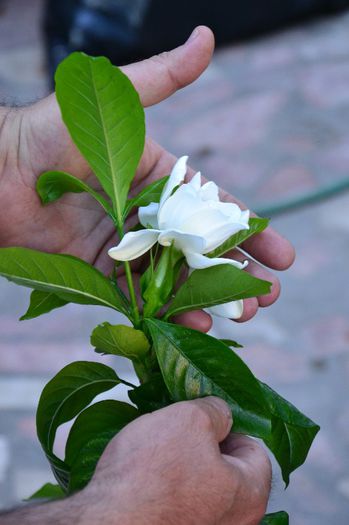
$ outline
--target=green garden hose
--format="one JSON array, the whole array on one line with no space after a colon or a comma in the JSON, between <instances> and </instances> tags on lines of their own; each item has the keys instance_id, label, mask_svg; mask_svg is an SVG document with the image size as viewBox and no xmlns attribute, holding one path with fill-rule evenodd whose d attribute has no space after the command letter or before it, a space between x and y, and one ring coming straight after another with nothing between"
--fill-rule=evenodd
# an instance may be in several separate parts
<instances>
[{"instance_id":1,"label":"green garden hose","mask_svg":"<svg viewBox=\"0 0 349 525\"><path fill-rule=\"evenodd\" d=\"M318 190L304 194L300 196L282 201L268 204L264 206L256 206L256 213L260 216L269 217L283 214L303 207L321 202L321 201L334 196L346 190L349 190L349 179L346 179L327 186Z\"/></svg>"}]
</instances>

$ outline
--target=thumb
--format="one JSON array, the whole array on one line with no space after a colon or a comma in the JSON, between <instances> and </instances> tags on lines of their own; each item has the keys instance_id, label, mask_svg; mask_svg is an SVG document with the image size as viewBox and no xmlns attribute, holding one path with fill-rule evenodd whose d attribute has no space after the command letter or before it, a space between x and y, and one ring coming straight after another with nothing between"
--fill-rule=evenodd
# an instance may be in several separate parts
<instances>
[{"instance_id":1,"label":"thumb","mask_svg":"<svg viewBox=\"0 0 349 525\"><path fill-rule=\"evenodd\" d=\"M125 66L121 68L125 74L129 77L139 94L144 107L153 105L165 99L175 92L196 80L208 66L210 62L214 48L214 37L212 32L207 26L198 26L190 36L187 42L171 51L162 53L140 62Z\"/></svg>"}]
</instances>

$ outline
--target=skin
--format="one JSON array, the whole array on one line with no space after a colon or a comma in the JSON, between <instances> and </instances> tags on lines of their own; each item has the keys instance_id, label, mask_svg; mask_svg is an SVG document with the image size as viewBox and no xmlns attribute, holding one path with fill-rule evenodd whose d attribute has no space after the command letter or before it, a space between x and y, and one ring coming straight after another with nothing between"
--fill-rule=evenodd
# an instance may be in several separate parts
<instances>
[{"instance_id":1,"label":"skin","mask_svg":"<svg viewBox=\"0 0 349 525\"><path fill-rule=\"evenodd\" d=\"M0 110L0 246L22 246L57 253L67 253L83 258L107 273L111 272L113 261L107 256L107 249L117 243L112 222L89 196L84 194L73 194L65 196L57 202L43 208L35 191L35 184L38 176L45 171L54 169L66 171L80 178L95 188L100 189L94 175L72 142L62 121L54 94L27 108ZM210 62L214 46L214 39L211 31L205 27L199 27L185 44L169 52L123 68L139 92L144 107L157 104L196 79L206 68ZM266 267L277 270L283 270L289 267L294 259L294 251L290 243L269 227L265 232L246 242L243 248L255 260L265 266L251 262L247 271L273 282L271 294L258 298L252 298L245 301L242 321L246 321L255 315L259 306L268 306L276 300L280 291L279 280ZM132 190L135 194L144 186L170 172L175 160L174 156L148 137ZM209 315L201 311L183 315L176 321L206 332L211 327L211 319ZM221 196L223 200L238 202L235 198L222 191ZM135 270L145 269L141 262ZM190 169L188 176L192 176L194 172ZM237 257L247 258L239 253Z\"/></svg>"},{"instance_id":2,"label":"skin","mask_svg":"<svg viewBox=\"0 0 349 525\"><path fill-rule=\"evenodd\" d=\"M87 525L101 523L105 525L198 525L258 525L264 514L270 489L271 469L267 455L255 441L247 437L229 433L232 423L230 410L224 401L213 397L178 403L138 419L123 429L109 444L98 464L94 477L88 486L79 493L65 500L22 509L0 516L0 525L30 525L67 524L67 515L71 523Z\"/></svg>"},{"instance_id":3,"label":"skin","mask_svg":"<svg viewBox=\"0 0 349 525\"><path fill-rule=\"evenodd\" d=\"M16 523L43 525L48 523L65 524L68 516L70 521L87 525L94 523L115 524L212 524L257 525L264 514L270 487L270 466L266 455L256 442L246 437L228 434L231 427L230 413L224 401L206 398L177 404L141 418L125 428L108 446L99 463L95 476L86 489L66 500L37 507L28 507L0 516L0 525L10 525ZM109 274L113 262L107 255L107 249L117 242L112 223L88 195L66 195L58 202L43 208L35 191L36 178L44 171L55 169L69 172L99 190L97 181L71 140L62 122L55 96L51 95L34 105L19 109L0 108L0 246L22 246L54 253L68 253L84 259ZM181 88L193 82L208 67L214 47L213 34L207 27L198 27L187 43L172 51L123 68L139 92L144 107L159 103ZM265 232L246 242L242 249L253 259L248 268L249 272L273 283L272 292L266 296L249 299L245 302L242 321L250 319L260 307L271 305L278 297L280 290L278 278L267 269L286 270L294 261L294 251L289 242L269 227ZM148 136L143 156L131 191L136 194L142 187L169 172L176 160ZM204 331L210 330L211 320L209 314L199 311L178 316L177 322ZM244 206L222 190L221 198ZM134 271L144 269L142 261L134 267ZM232 252L233 257L246 257ZM194 173L191 169L188 174L189 179Z\"/></svg>"}]
</instances>

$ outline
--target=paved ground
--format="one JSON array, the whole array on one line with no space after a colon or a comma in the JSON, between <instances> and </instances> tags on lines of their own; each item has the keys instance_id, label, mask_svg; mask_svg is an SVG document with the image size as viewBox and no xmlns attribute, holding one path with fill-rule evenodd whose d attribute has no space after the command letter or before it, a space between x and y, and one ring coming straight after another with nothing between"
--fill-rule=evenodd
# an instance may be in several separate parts
<instances>
[{"instance_id":1,"label":"paved ground","mask_svg":"<svg viewBox=\"0 0 349 525\"><path fill-rule=\"evenodd\" d=\"M252 205L263 206L270 202L285 199L349 177L349 13L326 21L319 21L248 44L233 46L217 52L212 65L200 81L148 113L148 125L151 133L177 154L190 153L192 164ZM295 525L346 525L348 521L349 495L349 350L348 294L347 283L349 252L349 193L318 205L277 218L273 224L294 242L299 257L293 268L281 276L283 293L277 305L261 312L251 323L233 326L234 337L245 344L244 356L257 375L279 391L323 426L306 465L293 476L289 490L284 492L276 469L271 509L289 509ZM34 414L39 394L45 382L66 363L79 358L94 358L88 347L88 336L92 327L107 316L96 309L70 306L47 316L43 325L38 321L20 323L16 320L25 310L28 297L27 291L0 281L0 506L16 503L29 494L51 476L36 440ZM0 19L0 98L25 101L42 96L47 88L38 30L39 1L10 0L7 14ZM57 447L62 449L62 435Z\"/></svg>"}]
</instances>

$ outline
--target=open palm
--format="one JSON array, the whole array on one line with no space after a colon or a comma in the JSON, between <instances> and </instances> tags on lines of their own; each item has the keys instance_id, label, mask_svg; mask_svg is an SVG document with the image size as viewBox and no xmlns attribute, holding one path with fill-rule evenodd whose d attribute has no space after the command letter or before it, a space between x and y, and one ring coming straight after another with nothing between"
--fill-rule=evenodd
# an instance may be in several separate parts
<instances>
[{"instance_id":1,"label":"open palm","mask_svg":"<svg viewBox=\"0 0 349 525\"><path fill-rule=\"evenodd\" d=\"M107 248L115 243L115 228L110 219L88 194L67 194L56 203L43 207L36 193L35 186L37 178L42 172L53 169L66 171L83 180L96 189L100 190L97 180L72 142L62 121L55 96L51 95L33 106L23 109L10 111L6 116L0 129L0 245L5 246L22 246L55 253L68 253L82 258L94 264L107 274L112 269L112 261L107 255ZM197 78L209 63L213 49L213 35L207 28L199 27L193 39L182 46L168 53L123 68L137 89L145 107L159 102ZM246 242L245 250L264 265L279 270L285 269L292 263L294 256L292 246L269 227L265 232ZM169 173L176 159L148 137L132 189L135 193L143 186ZM270 280L274 284L270 295L246 300L242 320L246 320L254 315L259 306L266 306L275 301L279 293L278 279L260 265L250 262L249 271L259 277ZM185 315L181 322L205 330L210 327L210 317L203 312L192 312ZM237 201L233 197L222 193L223 199Z\"/></svg>"}]
</instances>

